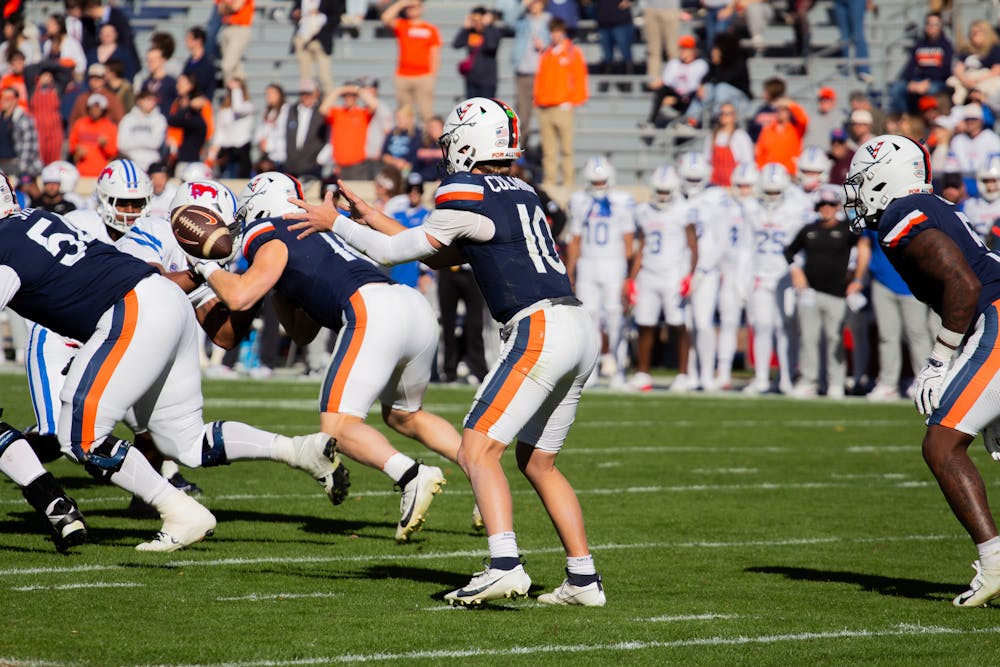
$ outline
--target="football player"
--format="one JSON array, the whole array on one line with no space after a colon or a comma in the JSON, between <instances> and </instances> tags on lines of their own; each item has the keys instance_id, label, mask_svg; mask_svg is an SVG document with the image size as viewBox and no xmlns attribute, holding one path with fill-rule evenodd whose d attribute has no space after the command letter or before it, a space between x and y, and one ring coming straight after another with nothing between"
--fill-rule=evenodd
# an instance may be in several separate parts
<instances>
[{"instance_id":1,"label":"football player","mask_svg":"<svg viewBox=\"0 0 1000 667\"><path fill-rule=\"evenodd\" d=\"M975 230L987 243L991 248L996 247L996 239L1000 232L1000 174L1000 154L993 154L981 165L976 174L978 195L965 200L962 204L962 210L969 219Z\"/></svg>"},{"instance_id":2,"label":"football player","mask_svg":"<svg viewBox=\"0 0 1000 667\"><path fill-rule=\"evenodd\" d=\"M929 305L942 319L930 356L915 380L915 402L919 412L927 416L927 428L922 445L923 456L951 508L976 545L980 557L974 563L976 574L968 589L953 599L955 607L979 607L1000 595L1000 538L987 500L985 483L966 450L980 430L991 457L1000 461L1000 404L997 399L1000 383L996 365L997 330L1000 323L1000 264L972 229L967 217L932 192L930 158L924 147L905 136L880 135L862 144L853 156L845 186L848 204L853 210L852 230L877 229L878 241L890 261L916 297Z\"/></svg>"},{"instance_id":3,"label":"football player","mask_svg":"<svg viewBox=\"0 0 1000 667\"><path fill-rule=\"evenodd\" d=\"M447 421L421 408L439 338L435 315L424 297L413 288L394 283L382 270L331 233L298 240L281 215L301 211L288 198L303 199L301 184L294 178L278 172L266 172L253 178L240 193L236 222L240 227L234 236L250 266L241 276L220 270L216 263L195 261L195 267L228 307L236 312L250 308L274 288L280 297L273 302L287 331L298 344L306 346L323 326L339 332L319 398L321 430L336 439L339 450L353 459L384 472L402 492L396 540L405 541L422 526L431 501L446 481L439 467L424 465L396 450L382 434L363 421L375 400L380 400L385 424L455 462L461 437Z\"/></svg>"},{"instance_id":4,"label":"football player","mask_svg":"<svg viewBox=\"0 0 1000 667\"><path fill-rule=\"evenodd\" d=\"M475 575L467 585L444 596L449 603L465 605L526 594L532 581L521 565L513 522L513 503L501 462L502 454L515 438L517 464L539 494L567 554L567 578L557 589L538 598L544 604L603 606L606 598L589 549L580 505L573 488L554 463L572 424L583 386L596 364L599 345L593 324L572 291L565 266L557 255L539 199L530 185L507 174L520 154L518 116L499 99L473 98L461 102L448 116L441 139L447 174L436 191L436 208L421 226L408 229L379 213L342 184L341 190L360 224L338 214L329 195L322 206L296 201L306 212L294 229L333 230L348 242L381 263L392 264L419 259L444 265L469 261L495 321L503 322L501 354L479 389L466 419L458 459L470 480L487 529L490 560L485 570Z\"/></svg>"},{"instance_id":5,"label":"football player","mask_svg":"<svg viewBox=\"0 0 1000 667\"><path fill-rule=\"evenodd\" d=\"M814 200L818 197L821 186L828 183L831 164L829 157L822 149L815 146L806 146L796 161L797 173L797 185Z\"/></svg>"},{"instance_id":6,"label":"football player","mask_svg":"<svg viewBox=\"0 0 1000 667\"><path fill-rule=\"evenodd\" d=\"M569 201L570 233L566 266L575 289L585 308L606 338L606 351L602 356L600 373L615 385L621 382L621 371L616 354L622 339L624 286L633 257L633 243L635 228L634 212L635 204L631 195L614 187L614 168L608 160L600 155L588 159L582 171L587 184L585 189L573 193Z\"/></svg>"},{"instance_id":7,"label":"football player","mask_svg":"<svg viewBox=\"0 0 1000 667\"><path fill-rule=\"evenodd\" d=\"M653 199L637 208L636 216L641 239L637 260L633 264L630 275L635 284L636 298L633 315L639 330L637 349L637 370L628 383L630 388L640 391L652 390L652 379L649 374L657 326L662 314L672 337L677 340L678 366L681 373L686 373L689 342L685 322L685 309L698 259L697 237L687 201L681 191L680 178L672 165L662 165L655 170L650 178Z\"/></svg>"},{"instance_id":8,"label":"football player","mask_svg":"<svg viewBox=\"0 0 1000 667\"><path fill-rule=\"evenodd\" d=\"M794 321L794 298L788 264L784 256L784 248L812 217L811 203L791 182L787 170L780 163L768 163L760 172L760 203L743 201L743 209L748 215L753 233L753 288L749 298L748 318L753 331L753 343L755 378L744 390L748 393L764 393L770 390L770 365L772 353L776 348L779 366L779 390L786 394L793 391L790 350L790 330Z\"/></svg>"}]
</instances>

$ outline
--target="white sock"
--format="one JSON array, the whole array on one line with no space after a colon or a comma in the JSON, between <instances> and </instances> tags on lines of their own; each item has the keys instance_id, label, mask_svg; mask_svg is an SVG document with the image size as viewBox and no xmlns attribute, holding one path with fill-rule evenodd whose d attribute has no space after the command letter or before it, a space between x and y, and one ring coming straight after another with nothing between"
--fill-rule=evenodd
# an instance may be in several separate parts
<instances>
[{"instance_id":1,"label":"white sock","mask_svg":"<svg viewBox=\"0 0 1000 667\"><path fill-rule=\"evenodd\" d=\"M7 447L0 458L0 470L21 487L25 487L46 472L28 442L22 438L18 438Z\"/></svg>"},{"instance_id":2,"label":"white sock","mask_svg":"<svg viewBox=\"0 0 1000 667\"><path fill-rule=\"evenodd\" d=\"M985 542L976 545L979 553L980 561L983 567L996 568L1000 567L1000 537L995 537Z\"/></svg>"},{"instance_id":3,"label":"white sock","mask_svg":"<svg viewBox=\"0 0 1000 667\"><path fill-rule=\"evenodd\" d=\"M277 460L290 463L294 460L294 451L292 439L288 437L261 430L240 422L230 421L223 421L222 426L222 434L226 456L229 461L254 459L259 460ZM205 427L210 430L213 426L209 424Z\"/></svg>"},{"instance_id":4,"label":"white sock","mask_svg":"<svg viewBox=\"0 0 1000 667\"><path fill-rule=\"evenodd\" d=\"M595 575L596 571L592 555L588 554L587 556L579 557L567 557L567 572L578 575Z\"/></svg>"},{"instance_id":5,"label":"white sock","mask_svg":"<svg viewBox=\"0 0 1000 667\"><path fill-rule=\"evenodd\" d=\"M389 458L381 470L394 481L392 482L398 482L407 471L415 464L415 459L398 452Z\"/></svg>"},{"instance_id":6,"label":"white sock","mask_svg":"<svg viewBox=\"0 0 1000 667\"><path fill-rule=\"evenodd\" d=\"M519 552L516 540L516 534L512 531L508 531L495 534L488 537L488 542L489 552L491 559L504 558L519 558Z\"/></svg>"},{"instance_id":7,"label":"white sock","mask_svg":"<svg viewBox=\"0 0 1000 667\"><path fill-rule=\"evenodd\" d=\"M130 447L123 462L120 470L111 476L111 482L123 489L139 497L146 502L159 509L161 503L175 493L183 493L171 485L168 481L153 468L143 454L134 447Z\"/></svg>"}]
</instances>

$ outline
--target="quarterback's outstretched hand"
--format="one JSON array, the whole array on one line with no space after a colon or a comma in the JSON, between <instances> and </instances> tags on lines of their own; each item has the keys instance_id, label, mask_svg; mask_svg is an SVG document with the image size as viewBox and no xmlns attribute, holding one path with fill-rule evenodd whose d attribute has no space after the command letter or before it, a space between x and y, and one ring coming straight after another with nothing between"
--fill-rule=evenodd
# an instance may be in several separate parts
<instances>
[{"instance_id":1,"label":"quarterback's outstretched hand","mask_svg":"<svg viewBox=\"0 0 1000 667\"><path fill-rule=\"evenodd\" d=\"M351 219L362 224L370 225L371 216L377 213L377 210L366 202L341 180L339 178L337 182L339 195L344 199L348 207Z\"/></svg>"},{"instance_id":2,"label":"quarterback's outstretched hand","mask_svg":"<svg viewBox=\"0 0 1000 667\"><path fill-rule=\"evenodd\" d=\"M292 197L288 198L288 202L300 208L303 212L290 212L283 215L284 219L299 221L287 226L290 231L302 230L297 238L302 239L314 233L332 230L334 222L338 216L338 212L334 204L333 194L328 191L321 204L311 204L303 200Z\"/></svg>"},{"instance_id":3,"label":"quarterback's outstretched hand","mask_svg":"<svg viewBox=\"0 0 1000 667\"><path fill-rule=\"evenodd\" d=\"M947 373L950 360L939 358L932 354L928 359L926 364L915 379L915 386L914 401L918 412L924 415L929 415L939 406L945 377Z\"/></svg>"},{"instance_id":4,"label":"quarterback's outstretched hand","mask_svg":"<svg viewBox=\"0 0 1000 667\"><path fill-rule=\"evenodd\" d=\"M192 272L202 280L207 280L210 274L220 269L224 268L224 264L217 260L204 259L193 256L184 252L190 266Z\"/></svg>"}]
</instances>

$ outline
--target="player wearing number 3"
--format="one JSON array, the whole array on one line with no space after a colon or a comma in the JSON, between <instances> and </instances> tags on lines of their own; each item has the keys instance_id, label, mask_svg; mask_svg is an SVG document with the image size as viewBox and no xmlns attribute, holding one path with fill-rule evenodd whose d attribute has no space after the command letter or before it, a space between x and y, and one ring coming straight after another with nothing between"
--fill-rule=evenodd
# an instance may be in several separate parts
<instances>
[{"instance_id":1,"label":"player wearing number 3","mask_svg":"<svg viewBox=\"0 0 1000 667\"><path fill-rule=\"evenodd\" d=\"M342 184L340 190L360 224L337 214L329 197L324 207L295 202L307 211L293 228L333 231L380 263L391 264L420 259L441 265L469 262L494 318L503 323L501 354L479 389L465 421L458 461L470 480L487 528L490 564L464 587L445 595L449 603L467 605L493 599L527 594L531 581L521 564L514 530L511 493L501 465L501 455L516 437L517 464L540 496L567 553L567 578L554 592L539 597L542 603L602 606L606 599L589 550L581 508L571 485L554 464L573 421L582 388L597 362L597 341L591 321L572 292L563 263L558 259L537 194L523 181L508 175L512 162L520 156L517 115L505 104L494 99L472 98L460 103L448 116L441 139L448 174L436 191L436 208L420 227L407 229L368 205Z\"/></svg>"}]
</instances>

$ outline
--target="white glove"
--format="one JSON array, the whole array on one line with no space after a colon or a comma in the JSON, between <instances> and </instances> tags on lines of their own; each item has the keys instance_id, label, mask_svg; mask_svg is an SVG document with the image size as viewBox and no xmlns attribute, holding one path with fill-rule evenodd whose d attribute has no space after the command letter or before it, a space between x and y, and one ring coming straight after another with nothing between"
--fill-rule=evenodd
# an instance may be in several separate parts
<instances>
[{"instance_id":1,"label":"white glove","mask_svg":"<svg viewBox=\"0 0 1000 667\"><path fill-rule=\"evenodd\" d=\"M950 359L945 359L932 353L926 364L916 377L914 385L915 389L914 400L918 412L924 415L929 415L939 406L944 382L950 363Z\"/></svg>"},{"instance_id":2,"label":"white glove","mask_svg":"<svg viewBox=\"0 0 1000 667\"><path fill-rule=\"evenodd\" d=\"M185 253L189 263L192 272L206 280L214 272L223 268L223 264L216 260L210 260L195 257Z\"/></svg>"}]
</instances>

